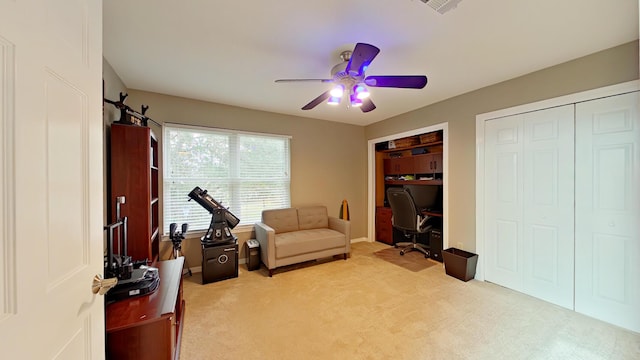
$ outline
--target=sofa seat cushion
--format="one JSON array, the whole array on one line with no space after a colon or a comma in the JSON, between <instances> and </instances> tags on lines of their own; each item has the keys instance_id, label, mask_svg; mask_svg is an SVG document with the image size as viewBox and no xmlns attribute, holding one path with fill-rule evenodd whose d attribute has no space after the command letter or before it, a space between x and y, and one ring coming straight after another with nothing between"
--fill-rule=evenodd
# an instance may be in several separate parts
<instances>
[{"instance_id":1,"label":"sofa seat cushion","mask_svg":"<svg viewBox=\"0 0 640 360\"><path fill-rule=\"evenodd\" d=\"M339 247L345 247L345 235L334 230L328 229L311 229L309 230L301 230L294 232L283 233L275 235L276 258L281 258L324 250Z\"/></svg>"}]
</instances>

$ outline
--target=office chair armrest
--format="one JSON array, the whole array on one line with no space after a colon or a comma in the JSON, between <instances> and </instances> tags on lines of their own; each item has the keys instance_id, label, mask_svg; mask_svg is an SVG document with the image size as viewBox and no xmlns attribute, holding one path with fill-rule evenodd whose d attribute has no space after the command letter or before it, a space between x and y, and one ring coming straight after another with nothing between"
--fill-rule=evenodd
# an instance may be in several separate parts
<instances>
[{"instance_id":1,"label":"office chair armrest","mask_svg":"<svg viewBox=\"0 0 640 360\"><path fill-rule=\"evenodd\" d=\"M260 252L262 261L268 269L273 269L276 267L275 262L275 230L269 226L261 222L257 222L254 227L256 236L256 240L260 243Z\"/></svg>"},{"instance_id":2,"label":"office chair armrest","mask_svg":"<svg viewBox=\"0 0 640 360\"><path fill-rule=\"evenodd\" d=\"M350 234L350 223L348 220L340 219L333 217L328 218L329 229L335 230L345 235L346 247L345 253L350 253L350 243L351 239Z\"/></svg>"},{"instance_id":3,"label":"office chair armrest","mask_svg":"<svg viewBox=\"0 0 640 360\"><path fill-rule=\"evenodd\" d=\"M428 220L432 218L432 216L426 215L420 220L419 220L417 229L418 229L419 232L425 232L431 228L433 226L427 224Z\"/></svg>"}]
</instances>

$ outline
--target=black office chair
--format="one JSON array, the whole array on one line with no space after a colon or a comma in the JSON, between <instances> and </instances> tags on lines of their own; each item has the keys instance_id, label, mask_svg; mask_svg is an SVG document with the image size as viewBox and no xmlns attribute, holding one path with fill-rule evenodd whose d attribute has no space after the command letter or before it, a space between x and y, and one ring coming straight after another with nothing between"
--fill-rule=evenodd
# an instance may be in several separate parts
<instances>
[{"instance_id":1,"label":"black office chair","mask_svg":"<svg viewBox=\"0 0 640 360\"><path fill-rule=\"evenodd\" d=\"M400 255L403 255L408 252L416 250L422 252L427 259L430 255L430 251L428 247L417 242L417 235L427 231L432 227L426 223L430 218L430 216L423 216L417 208L409 190L402 187L391 187L387 189L387 198L392 210L392 226L404 232L406 238L411 237L413 242L399 242L394 245L395 247L406 246L401 250Z\"/></svg>"}]
</instances>

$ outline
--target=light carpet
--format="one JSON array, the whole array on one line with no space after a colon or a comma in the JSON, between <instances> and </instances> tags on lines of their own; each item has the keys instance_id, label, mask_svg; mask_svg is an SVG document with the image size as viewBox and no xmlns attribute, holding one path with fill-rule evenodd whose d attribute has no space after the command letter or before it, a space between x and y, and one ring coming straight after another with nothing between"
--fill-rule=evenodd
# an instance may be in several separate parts
<instances>
[{"instance_id":1,"label":"light carpet","mask_svg":"<svg viewBox=\"0 0 640 360\"><path fill-rule=\"evenodd\" d=\"M432 260L425 258L424 254L418 251L412 251L408 252L403 255L399 255L402 248L387 247L387 248L374 252L375 255L381 259L414 272L418 272L440 263Z\"/></svg>"},{"instance_id":2,"label":"light carpet","mask_svg":"<svg viewBox=\"0 0 640 360\"><path fill-rule=\"evenodd\" d=\"M502 287L475 280L464 282L446 275L441 264L414 272L381 259L373 253L389 246L379 243L359 242L352 245L352 254L348 260L335 260L280 273L270 278L265 268L250 272L241 264L238 278L202 285L199 273L184 278L184 297L187 303L180 359L509 359L640 359L640 335Z\"/></svg>"}]
</instances>

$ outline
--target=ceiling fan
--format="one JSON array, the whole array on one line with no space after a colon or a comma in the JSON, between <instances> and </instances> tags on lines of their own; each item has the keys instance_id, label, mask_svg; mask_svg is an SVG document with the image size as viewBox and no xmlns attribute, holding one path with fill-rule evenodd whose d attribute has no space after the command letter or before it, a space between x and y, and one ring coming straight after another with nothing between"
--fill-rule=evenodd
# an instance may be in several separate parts
<instances>
[{"instance_id":1,"label":"ceiling fan","mask_svg":"<svg viewBox=\"0 0 640 360\"><path fill-rule=\"evenodd\" d=\"M376 107L370 98L367 86L372 87L404 88L417 89L425 88L427 82L427 77L422 75L394 75L364 76L367 68L380 51L380 49L372 45L364 43L357 43L353 51L345 51L340 54L342 62L334 66L331 71L332 79L281 79L275 80L276 83L291 82L317 82L334 84L333 88L323 93L304 106L301 110L308 110L312 109L327 99L329 104L334 105L339 104L343 97L348 98L350 107L360 107L361 111L366 113L375 109Z\"/></svg>"}]
</instances>

